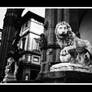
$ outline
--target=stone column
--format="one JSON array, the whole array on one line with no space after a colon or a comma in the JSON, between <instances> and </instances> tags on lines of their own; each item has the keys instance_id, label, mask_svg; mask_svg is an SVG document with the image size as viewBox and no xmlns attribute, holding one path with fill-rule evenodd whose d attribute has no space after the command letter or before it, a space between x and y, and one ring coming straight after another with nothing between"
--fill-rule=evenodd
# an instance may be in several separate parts
<instances>
[{"instance_id":1,"label":"stone column","mask_svg":"<svg viewBox=\"0 0 92 92\"><path fill-rule=\"evenodd\" d=\"M61 9L46 9L45 14L45 22L47 25L46 30L45 28L45 33L47 40L47 45L49 46L53 45L55 48L54 44L56 44L56 43L55 28L57 23L62 21L63 19L62 20L63 16L62 13L63 15L63 10ZM44 77L49 77L49 71L50 67L53 63L60 62L59 57L59 55L60 49L54 48L56 49L52 48L47 48L46 55L46 60L44 66L44 71L43 72L46 76Z\"/></svg>"},{"instance_id":2,"label":"stone column","mask_svg":"<svg viewBox=\"0 0 92 92\"><path fill-rule=\"evenodd\" d=\"M79 28L79 10L77 9L69 9L69 23L71 27L73 32L79 37L80 37Z\"/></svg>"},{"instance_id":3,"label":"stone column","mask_svg":"<svg viewBox=\"0 0 92 92\"><path fill-rule=\"evenodd\" d=\"M48 22L48 26L46 32L47 30L47 45L50 46L48 45L53 45L55 42L55 34L54 30L55 32L55 28L57 21L57 14L56 16L57 10L55 9L46 9L45 16L45 22L46 20ZM47 56L46 60L45 71L44 71L48 77L49 68L50 64L56 60L52 57L55 57L54 53L56 53L53 51L56 51L52 48L48 48L47 51L46 56Z\"/></svg>"},{"instance_id":4,"label":"stone column","mask_svg":"<svg viewBox=\"0 0 92 92\"><path fill-rule=\"evenodd\" d=\"M62 20L63 22L64 15L63 17L64 11L63 9L57 9L57 23L61 22ZM60 49L58 49L60 48L56 49L56 57L55 62L60 62L60 57L59 59L60 55Z\"/></svg>"}]
</instances>

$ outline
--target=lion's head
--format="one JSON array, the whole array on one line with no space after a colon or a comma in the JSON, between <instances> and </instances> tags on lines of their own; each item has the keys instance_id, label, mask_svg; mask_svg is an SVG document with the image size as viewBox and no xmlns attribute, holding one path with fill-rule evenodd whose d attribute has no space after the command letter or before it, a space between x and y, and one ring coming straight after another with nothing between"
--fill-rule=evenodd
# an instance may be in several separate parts
<instances>
[{"instance_id":1,"label":"lion's head","mask_svg":"<svg viewBox=\"0 0 92 92\"><path fill-rule=\"evenodd\" d=\"M55 31L56 37L56 38L59 44L60 44L60 42L64 43L62 45L66 45L64 46L69 45L73 44L73 40L75 36L75 35L74 31L73 33L71 27L67 22L63 21L59 23L56 25ZM62 47L63 46L61 46L61 47Z\"/></svg>"},{"instance_id":2,"label":"lion's head","mask_svg":"<svg viewBox=\"0 0 92 92\"><path fill-rule=\"evenodd\" d=\"M60 39L61 39L67 36L67 35L71 35L72 34L72 30L71 27L67 22L63 21L64 22L61 22L56 25L55 32L57 38Z\"/></svg>"}]
</instances>

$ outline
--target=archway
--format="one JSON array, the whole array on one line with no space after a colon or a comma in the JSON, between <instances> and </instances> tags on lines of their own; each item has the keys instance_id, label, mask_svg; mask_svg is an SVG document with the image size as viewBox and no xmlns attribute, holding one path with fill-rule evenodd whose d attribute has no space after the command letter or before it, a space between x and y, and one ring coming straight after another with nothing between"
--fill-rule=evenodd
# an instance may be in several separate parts
<instances>
[{"instance_id":1,"label":"archway","mask_svg":"<svg viewBox=\"0 0 92 92\"><path fill-rule=\"evenodd\" d=\"M92 45L92 10L90 10L92 9L88 10L86 14L84 16L80 24L79 33L80 31L80 36L82 39L89 40Z\"/></svg>"}]
</instances>

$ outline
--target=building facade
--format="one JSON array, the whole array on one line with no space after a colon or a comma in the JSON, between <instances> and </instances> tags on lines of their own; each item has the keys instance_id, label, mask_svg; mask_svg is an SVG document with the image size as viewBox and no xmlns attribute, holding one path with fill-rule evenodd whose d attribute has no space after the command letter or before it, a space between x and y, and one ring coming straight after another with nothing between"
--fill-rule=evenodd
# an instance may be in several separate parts
<instances>
[{"instance_id":1,"label":"building facade","mask_svg":"<svg viewBox=\"0 0 92 92\"><path fill-rule=\"evenodd\" d=\"M40 45L39 47L40 35L41 34L44 32L44 28L43 24L44 22L44 18L35 14L31 12L27 12L23 17L22 20L22 24L20 34L21 39L20 40L18 46L18 48L23 50L27 53L23 55L20 59L20 61L24 63L23 66L24 69L23 70L22 80L25 80L30 81L35 80L37 76L40 71L41 56Z\"/></svg>"}]
</instances>

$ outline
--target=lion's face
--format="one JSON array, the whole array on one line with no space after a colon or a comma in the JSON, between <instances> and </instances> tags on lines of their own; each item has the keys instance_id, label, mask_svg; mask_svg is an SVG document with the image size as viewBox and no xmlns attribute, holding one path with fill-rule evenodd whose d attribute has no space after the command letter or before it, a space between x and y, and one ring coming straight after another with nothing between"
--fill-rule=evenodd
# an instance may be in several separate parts
<instances>
[{"instance_id":1,"label":"lion's face","mask_svg":"<svg viewBox=\"0 0 92 92\"><path fill-rule=\"evenodd\" d=\"M56 35L58 39L62 39L68 36L69 36L70 33L72 33L71 30L71 28L68 23L64 22L59 23L57 24L55 32L56 32Z\"/></svg>"},{"instance_id":2,"label":"lion's face","mask_svg":"<svg viewBox=\"0 0 92 92\"><path fill-rule=\"evenodd\" d=\"M66 34L68 30L66 25L62 25L58 26L57 32L59 34L57 35Z\"/></svg>"},{"instance_id":3,"label":"lion's face","mask_svg":"<svg viewBox=\"0 0 92 92\"><path fill-rule=\"evenodd\" d=\"M74 43L75 34L73 33L70 25L64 21L62 22L61 22L56 25L55 32L57 40L57 43L60 45L61 49L63 45L65 47L68 46L75 44Z\"/></svg>"}]
</instances>

